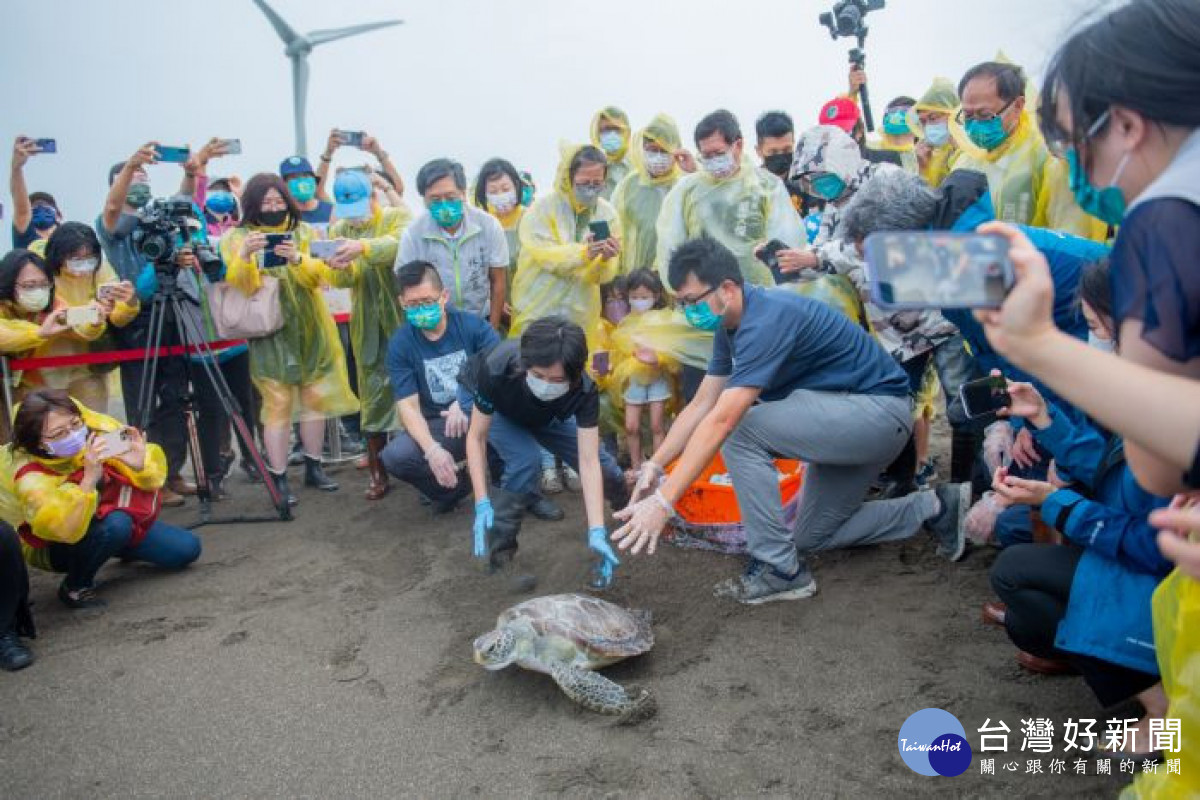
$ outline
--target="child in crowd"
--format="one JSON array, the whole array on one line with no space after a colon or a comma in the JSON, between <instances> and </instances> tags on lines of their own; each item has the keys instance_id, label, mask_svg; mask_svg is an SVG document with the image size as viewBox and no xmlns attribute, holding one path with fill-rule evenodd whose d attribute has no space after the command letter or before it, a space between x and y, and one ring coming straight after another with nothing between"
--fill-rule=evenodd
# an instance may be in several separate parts
<instances>
[{"instance_id":1,"label":"child in crowd","mask_svg":"<svg viewBox=\"0 0 1200 800\"><path fill-rule=\"evenodd\" d=\"M631 469L638 470L643 460L642 443L643 412L648 408L654 450L660 446L664 438L666 405L672 396L671 384L660 355L653 349L643 344L636 344L632 351L626 355L620 374L624 377L625 429ZM620 324L619 328L635 328L648 311L665 309L666 303L664 287L657 274L645 268L634 270L626 279L625 289L630 310L629 315Z\"/></svg>"}]
</instances>

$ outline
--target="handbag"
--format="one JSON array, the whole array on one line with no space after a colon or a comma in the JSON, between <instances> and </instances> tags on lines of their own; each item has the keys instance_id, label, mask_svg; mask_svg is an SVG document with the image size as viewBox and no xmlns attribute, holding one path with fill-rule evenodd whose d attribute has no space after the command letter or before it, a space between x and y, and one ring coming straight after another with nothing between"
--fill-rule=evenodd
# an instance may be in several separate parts
<instances>
[{"instance_id":1,"label":"handbag","mask_svg":"<svg viewBox=\"0 0 1200 800\"><path fill-rule=\"evenodd\" d=\"M206 287L210 313L218 337L222 339L250 339L270 336L282 328L283 320L279 296L280 288L279 279L269 275L260 275L260 288L251 295L247 295L226 282L210 284Z\"/></svg>"}]
</instances>

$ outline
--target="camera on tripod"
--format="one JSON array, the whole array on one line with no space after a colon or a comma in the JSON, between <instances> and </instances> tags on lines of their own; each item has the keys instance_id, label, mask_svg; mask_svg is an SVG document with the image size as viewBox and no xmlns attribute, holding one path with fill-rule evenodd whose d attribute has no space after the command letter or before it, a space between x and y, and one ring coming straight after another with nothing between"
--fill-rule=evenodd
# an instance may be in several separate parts
<instances>
[{"instance_id":1,"label":"camera on tripod","mask_svg":"<svg viewBox=\"0 0 1200 800\"><path fill-rule=\"evenodd\" d=\"M831 12L822 13L819 17L819 22L829 29L832 38L855 37L858 41L859 47L863 46L868 30L864 19L869 12L885 8L886 0L839 0L833 7Z\"/></svg>"},{"instance_id":2,"label":"camera on tripod","mask_svg":"<svg viewBox=\"0 0 1200 800\"><path fill-rule=\"evenodd\" d=\"M139 254L154 265L159 272L174 272L176 268L176 257L181 250L188 248L192 250L205 273L211 275L220 271L221 260L203 236L203 224L190 200L182 197L156 198L138 213L138 221L132 233L132 241Z\"/></svg>"}]
</instances>

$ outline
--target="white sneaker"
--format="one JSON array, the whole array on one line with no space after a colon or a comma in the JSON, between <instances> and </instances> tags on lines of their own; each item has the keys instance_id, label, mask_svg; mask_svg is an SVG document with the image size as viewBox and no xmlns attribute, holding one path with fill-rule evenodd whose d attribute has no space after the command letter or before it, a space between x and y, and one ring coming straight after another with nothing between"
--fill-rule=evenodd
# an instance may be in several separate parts
<instances>
[{"instance_id":1,"label":"white sneaker","mask_svg":"<svg viewBox=\"0 0 1200 800\"><path fill-rule=\"evenodd\" d=\"M564 488L557 468L553 467L549 467L542 470L540 484L541 491L545 494L557 494L563 492Z\"/></svg>"},{"instance_id":2,"label":"white sneaker","mask_svg":"<svg viewBox=\"0 0 1200 800\"><path fill-rule=\"evenodd\" d=\"M562 464L562 473L566 488L572 492L577 492L581 491L581 482L580 477L576 471L567 464Z\"/></svg>"}]
</instances>

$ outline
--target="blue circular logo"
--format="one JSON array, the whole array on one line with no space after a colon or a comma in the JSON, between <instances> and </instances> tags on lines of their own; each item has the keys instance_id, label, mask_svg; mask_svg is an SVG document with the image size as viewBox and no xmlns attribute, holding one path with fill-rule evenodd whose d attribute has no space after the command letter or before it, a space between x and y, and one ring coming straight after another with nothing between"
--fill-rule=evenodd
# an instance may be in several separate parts
<instances>
[{"instance_id":1,"label":"blue circular logo","mask_svg":"<svg viewBox=\"0 0 1200 800\"><path fill-rule=\"evenodd\" d=\"M941 709L927 708L913 713L902 726L898 738L899 752L906 765L920 775L953 777L962 774L970 765L973 753L965 737L965 729L955 716Z\"/></svg>"}]
</instances>

